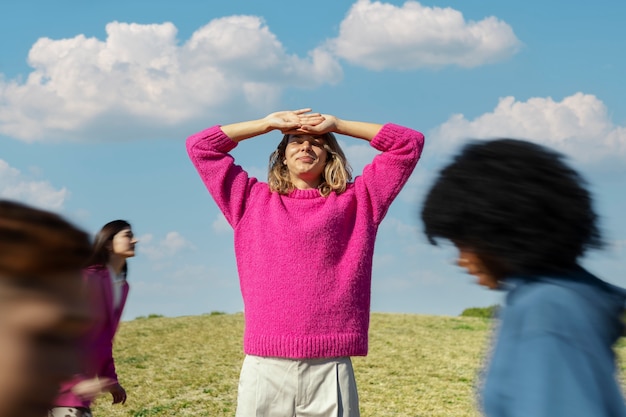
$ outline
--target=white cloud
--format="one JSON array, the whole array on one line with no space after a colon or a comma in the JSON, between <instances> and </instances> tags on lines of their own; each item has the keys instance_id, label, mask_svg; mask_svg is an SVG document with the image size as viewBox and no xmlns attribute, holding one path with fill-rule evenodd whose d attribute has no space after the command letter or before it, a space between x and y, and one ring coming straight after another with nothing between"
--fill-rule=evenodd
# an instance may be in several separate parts
<instances>
[{"instance_id":1,"label":"white cloud","mask_svg":"<svg viewBox=\"0 0 626 417\"><path fill-rule=\"evenodd\" d=\"M232 234L233 230L232 228L222 213L220 211L216 216L212 224L213 231L217 234Z\"/></svg>"},{"instance_id":2,"label":"white cloud","mask_svg":"<svg viewBox=\"0 0 626 417\"><path fill-rule=\"evenodd\" d=\"M467 120L463 114L455 114L429 134L431 146L439 153L448 151L468 139L486 139L502 137L525 139L554 148L584 163L596 163L606 160L619 159L623 162L626 157L626 127L613 125L606 107L603 102L593 95L585 94L579 92L558 102L549 97L545 98L539 97L531 98L525 102L516 101L514 97L506 97L501 99L493 111L479 116L472 120Z\"/></svg>"},{"instance_id":3,"label":"white cloud","mask_svg":"<svg viewBox=\"0 0 626 417\"><path fill-rule=\"evenodd\" d=\"M288 54L260 17L251 16L232 16L214 20L197 30L186 43L180 44L177 38L177 28L171 23L141 25L143 24L113 22L106 25L107 38L103 41L78 35L73 38L56 40L41 37L31 48L28 59L33 70L24 81L0 79L0 133L29 142L58 139L89 140L120 140L136 138L140 131L143 137L166 135L182 123L221 117L230 109L237 108L239 113L257 111L273 106L284 88L291 86L309 88L338 81L342 75L340 67L331 54L323 49L313 50L304 58Z\"/></svg>"},{"instance_id":4,"label":"white cloud","mask_svg":"<svg viewBox=\"0 0 626 417\"><path fill-rule=\"evenodd\" d=\"M431 184L436 173L435 172L424 167L425 163L423 162L419 162L400 193L398 199L408 204L412 207L417 207L421 206L420 202L424 197L424 192Z\"/></svg>"},{"instance_id":5,"label":"white cloud","mask_svg":"<svg viewBox=\"0 0 626 417\"><path fill-rule=\"evenodd\" d=\"M69 195L69 191L65 187L58 189L53 186L47 181L36 180L31 178L17 169L12 167L6 162L0 159L0 197L18 201L45 209L54 210L60 210Z\"/></svg>"},{"instance_id":6,"label":"white cloud","mask_svg":"<svg viewBox=\"0 0 626 417\"><path fill-rule=\"evenodd\" d=\"M521 44L510 26L494 17L489 17L477 22L465 20L461 12L450 8L426 7L415 1L406 1L402 7L377 1L359 0L352 7L340 26L340 32L337 38L329 41L327 47L340 57L354 64L375 70L392 69L404 70L427 67L440 67L450 65L456 65L462 67L474 67L503 60L517 52Z\"/></svg>"},{"instance_id":7,"label":"white cloud","mask_svg":"<svg viewBox=\"0 0 626 417\"><path fill-rule=\"evenodd\" d=\"M160 261L169 258L186 249L194 249L194 245L183 237L180 233L174 231L172 232L168 232L164 238L156 242L153 234L147 234L139 237L138 251L148 257L148 259L155 261Z\"/></svg>"}]
</instances>

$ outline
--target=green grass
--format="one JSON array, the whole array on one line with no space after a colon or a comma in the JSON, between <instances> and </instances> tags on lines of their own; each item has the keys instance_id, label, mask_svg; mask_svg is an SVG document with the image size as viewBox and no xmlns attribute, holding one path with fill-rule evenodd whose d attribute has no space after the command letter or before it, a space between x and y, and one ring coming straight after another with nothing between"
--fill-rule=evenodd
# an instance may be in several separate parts
<instances>
[{"instance_id":1,"label":"green grass","mask_svg":"<svg viewBox=\"0 0 626 417\"><path fill-rule=\"evenodd\" d=\"M123 323L116 339L115 352L117 368L121 383L127 389L128 401L124 406L110 406L110 396L100 398L94 408L94 415L143 417L164 416L206 416L211 417L234 416L239 372L243 356L242 347L243 315L219 314L174 318L152 317ZM470 317L448 317L373 313L371 319L369 356L353 358L363 417L432 417L477 416L474 403L474 386L476 374L481 364L490 330L490 322L485 319ZM622 340L616 345L622 372L626 370L626 343Z\"/></svg>"}]
</instances>

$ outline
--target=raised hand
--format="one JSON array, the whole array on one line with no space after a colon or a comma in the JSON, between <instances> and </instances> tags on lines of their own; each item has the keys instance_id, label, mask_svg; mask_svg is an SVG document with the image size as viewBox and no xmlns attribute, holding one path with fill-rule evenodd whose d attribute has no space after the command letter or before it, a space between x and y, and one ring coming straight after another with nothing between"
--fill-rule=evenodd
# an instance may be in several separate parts
<instances>
[{"instance_id":1,"label":"raised hand","mask_svg":"<svg viewBox=\"0 0 626 417\"><path fill-rule=\"evenodd\" d=\"M282 133L297 134L321 135L328 133L336 133L370 141L382 128L381 124L366 122L341 120L335 116L326 114L322 114L313 120L315 121L309 124L304 119L302 125L298 129Z\"/></svg>"},{"instance_id":2,"label":"raised hand","mask_svg":"<svg viewBox=\"0 0 626 417\"><path fill-rule=\"evenodd\" d=\"M316 123L303 123L299 130L304 133L319 135L331 132L337 132L337 128L338 120L335 116L325 114L321 116L322 120Z\"/></svg>"},{"instance_id":3,"label":"raised hand","mask_svg":"<svg viewBox=\"0 0 626 417\"><path fill-rule=\"evenodd\" d=\"M276 129L280 130L284 133L292 131L297 131L302 125L317 125L323 121L323 117L318 113L311 113L311 108L306 108L293 111L283 111L272 113L265 117L264 119L272 129Z\"/></svg>"},{"instance_id":4,"label":"raised hand","mask_svg":"<svg viewBox=\"0 0 626 417\"><path fill-rule=\"evenodd\" d=\"M285 134L302 134L308 132L300 129L305 126L309 129L324 122L325 118L319 113L311 113L310 107L297 110L289 111L281 111L272 113L263 118L249 121L235 123L221 126L222 131L232 140L237 142L264 134L274 130L279 130Z\"/></svg>"}]
</instances>

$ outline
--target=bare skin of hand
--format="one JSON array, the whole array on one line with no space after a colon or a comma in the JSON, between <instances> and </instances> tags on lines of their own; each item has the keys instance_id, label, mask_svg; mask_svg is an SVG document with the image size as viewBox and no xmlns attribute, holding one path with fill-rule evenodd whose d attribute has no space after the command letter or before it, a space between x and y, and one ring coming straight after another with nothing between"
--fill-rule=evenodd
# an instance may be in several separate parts
<instances>
[{"instance_id":1,"label":"bare skin of hand","mask_svg":"<svg viewBox=\"0 0 626 417\"><path fill-rule=\"evenodd\" d=\"M99 395L106 392L109 392L111 387L115 384L115 381L109 378L96 378L98 377L85 380L78 383L72 388L72 392L83 399L92 400Z\"/></svg>"},{"instance_id":2,"label":"bare skin of hand","mask_svg":"<svg viewBox=\"0 0 626 417\"><path fill-rule=\"evenodd\" d=\"M301 127L305 125L308 126L314 126L324 122L324 117L318 113L310 113L311 109L308 108L291 111L283 111L272 113L265 117L265 121L273 128L280 130L284 133L296 131Z\"/></svg>"},{"instance_id":3,"label":"bare skin of hand","mask_svg":"<svg viewBox=\"0 0 626 417\"><path fill-rule=\"evenodd\" d=\"M112 394L113 400L112 404L119 404L117 403L125 404L127 397L126 391L124 389L119 383L117 383L110 387L109 392Z\"/></svg>"},{"instance_id":4,"label":"bare skin of hand","mask_svg":"<svg viewBox=\"0 0 626 417\"><path fill-rule=\"evenodd\" d=\"M294 130L286 131L282 132L286 134L299 134L322 135L331 132L336 132L338 120L335 116L325 114L316 116L315 118L307 119L302 118L301 126Z\"/></svg>"},{"instance_id":5,"label":"bare skin of hand","mask_svg":"<svg viewBox=\"0 0 626 417\"><path fill-rule=\"evenodd\" d=\"M361 139L371 141L381 129L383 125L377 123L354 121L347 121L328 114L321 114L310 120L302 118L302 123L300 127L290 130L283 130L283 134L318 135L322 135L328 133L335 133L350 136Z\"/></svg>"}]
</instances>

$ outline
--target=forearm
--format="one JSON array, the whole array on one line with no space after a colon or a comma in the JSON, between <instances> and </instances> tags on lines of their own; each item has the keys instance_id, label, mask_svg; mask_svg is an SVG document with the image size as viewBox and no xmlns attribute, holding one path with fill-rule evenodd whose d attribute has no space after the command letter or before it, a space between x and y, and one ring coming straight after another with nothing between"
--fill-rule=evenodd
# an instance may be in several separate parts
<instances>
[{"instance_id":1,"label":"forearm","mask_svg":"<svg viewBox=\"0 0 626 417\"><path fill-rule=\"evenodd\" d=\"M235 123L221 126L222 131L233 141L237 142L269 132L273 129L269 122L264 118L260 119Z\"/></svg>"},{"instance_id":2,"label":"forearm","mask_svg":"<svg viewBox=\"0 0 626 417\"><path fill-rule=\"evenodd\" d=\"M346 135L365 140L370 141L378 134L383 125L374 123L351 121L341 119L337 119L335 132L339 134Z\"/></svg>"}]
</instances>

